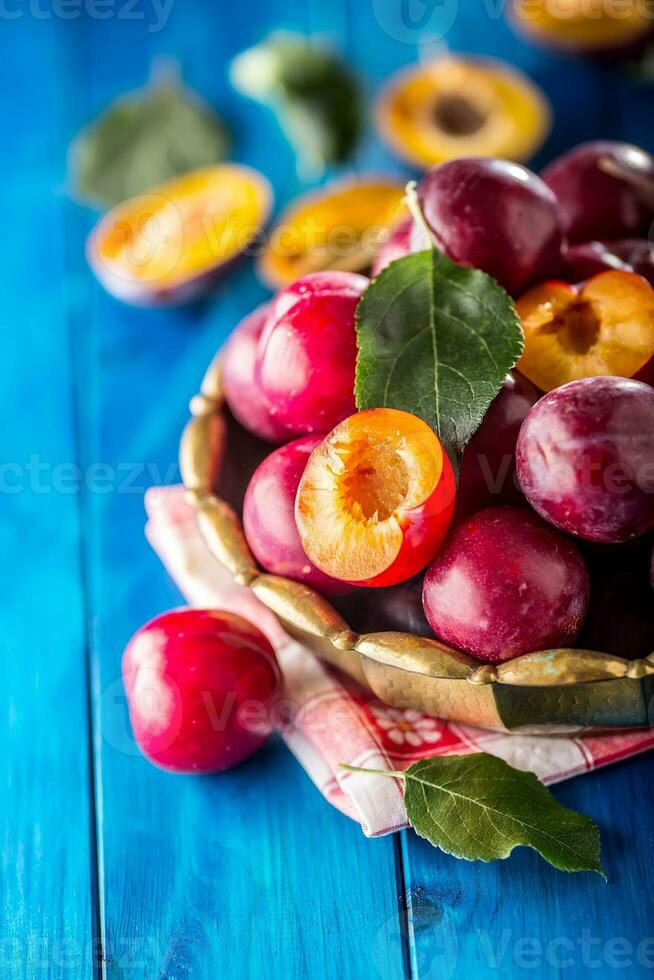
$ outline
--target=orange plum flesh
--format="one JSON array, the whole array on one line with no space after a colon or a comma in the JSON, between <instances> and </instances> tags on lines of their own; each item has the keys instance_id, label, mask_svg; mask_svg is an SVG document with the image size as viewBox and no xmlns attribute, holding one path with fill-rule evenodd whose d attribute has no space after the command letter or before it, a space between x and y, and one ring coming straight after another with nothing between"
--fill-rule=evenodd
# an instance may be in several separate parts
<instances>
[{"instance_id":1,"label":"orange plum flesh","mask_svg":"<svg viewBox=\"0 0 654 980\"><path fill-rule=\"evenodd\" d=\"M529 291L518 301L517 306L525 334L525 350L516 367L534 384L543 391L548 392L568 382L594 376L617 376L645 380L654 352L654 288L637 273L620 270L601 272L579 286L557 281L547 282Z\"/></svg>"},{"instance_id":2,"label":"orange plum flesh","mask_svg":"<svg viewBox=\"0 0 654 980\"><path fill-rule=\"evenodd\" d=\"M296 502L296 521L305 553L317 567L334 578L367 587L391 586L409 579L429 563L443 542L452 518L455 496L455 479L451 464L438 438L425 422L409 413L391 409L370 409L358 413L342 421L312 453L299 486Z\"/></svg>"}]
</instances>

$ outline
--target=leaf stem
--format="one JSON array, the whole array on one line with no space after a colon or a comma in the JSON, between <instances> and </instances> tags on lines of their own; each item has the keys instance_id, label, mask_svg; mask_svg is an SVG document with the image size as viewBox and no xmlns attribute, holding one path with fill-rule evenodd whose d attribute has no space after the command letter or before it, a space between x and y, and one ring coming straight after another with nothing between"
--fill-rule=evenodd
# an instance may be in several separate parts
<instances>
[{"instance_id":1,"label":"leaf stem","mask_svg":"<svg viewBox=\"0 0 654 980\"><path fill-rule=\"evenodd\" d=\"M356 772L383 776L393 778L405 779L405 773L400 771L394 771L357 767L341 763L338 768L352 772Z\"/></svg>"},{"instance_id":2,"label":"leaf stem","mask_svg":"<svg viewBox=\"0 0 654 980\"><path fill-rule=\"evenodd\" d=\"M437 248L437 243L421 209L417 192L417 182L413 180L407 183L405 190L405 202L413 219L422 229L428 244L430 243L432 248Z\"/></svg>"}]
</instances>

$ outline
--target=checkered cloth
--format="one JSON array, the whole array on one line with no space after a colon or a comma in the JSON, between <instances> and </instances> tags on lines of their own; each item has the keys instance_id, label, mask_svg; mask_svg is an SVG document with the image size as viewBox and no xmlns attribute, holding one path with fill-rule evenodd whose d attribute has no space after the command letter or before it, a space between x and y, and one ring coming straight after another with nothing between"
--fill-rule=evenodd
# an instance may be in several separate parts
<instances>
[{"instance_id":1,"label":"checkered cloth","mask_svg":"<svg viewBox=\"0 0 654 980\"><path fill-rule=\"evenodd\" d=\"M235 584L225 569L210 555L198 530L192 508L185 502L183 487L150 489L146 496L147 525L146 536L188 602L195 607L218 608L245 616L262 629L275 647L285 682L284 706L277 719L282 738L326 799L341 811L359 822L366 836L382 836L408 826L400 782L339 770L339 763L374 768L401 770L420 759L435 755L466 754L482 751L501 757L515 768L532 771L545 783L554 783L654 748L654 730L586 737L551 737L502 734L444 721L411 709L388 708L349 679L331 670L284 632L273 614L246 588Z\"/></svg>"}]
</instances>

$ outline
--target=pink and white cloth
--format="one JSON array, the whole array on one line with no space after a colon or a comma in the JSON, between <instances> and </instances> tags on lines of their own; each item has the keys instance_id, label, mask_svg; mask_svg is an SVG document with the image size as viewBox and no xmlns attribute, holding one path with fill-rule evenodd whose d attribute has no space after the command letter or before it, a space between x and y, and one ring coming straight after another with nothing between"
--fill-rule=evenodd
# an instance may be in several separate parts
<instances>
[{"instance_id":1,"label":"pink and white cloth","mask_svg":"<svg viewBox=\"0 0 654 980\"><path fill-rule=\"evenodd\" d=\"M553 737L508 735L443 721L410 709L402 710L386 706L345 677L331 670L284 632L273 614L247 589L237 584L208 551L198 530L192 508L185 502L183 487L151 488L146 495L146 536L188 602L193 606L219 608L243 615L262 629L275 647L285 681L285 695L277 717L279 733L325 798L342 812L359 822L366 836L381 836L408 826L399 782L340 770L339 763L372 768L402 770L421 758L436 755L465 754L482 751L501 757L516 768L532 771L545 783L553 783L607 765L654 747L654 730L585 737Z\"/></svg>"}]
</instances>

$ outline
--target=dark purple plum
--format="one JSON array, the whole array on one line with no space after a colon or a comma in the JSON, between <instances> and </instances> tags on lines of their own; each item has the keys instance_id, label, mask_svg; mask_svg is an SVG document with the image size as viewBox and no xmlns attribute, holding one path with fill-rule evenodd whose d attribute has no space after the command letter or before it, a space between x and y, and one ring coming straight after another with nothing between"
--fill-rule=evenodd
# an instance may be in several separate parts
<instances>
[{"instance_id":1,"label":"dark purple plum","mask_svg":"<svg viewBox=\"0 0 654 980\"><path fill-rule=\"evenodd\" d=\"M303 550L295 522L294 511L297 489L311 452L321 442L321 436L305 436L273 451L256 469L246 491L243 508L243 525L247 541L258 563L269 572L301 582L325 594L341 594L352 591L351 587L328 576L313 565Z\"/></svg>"},{"instance_id":2,"label":"dark purple plum","mask_svg":"<svg viewBox=\"0 0 654 980\"><path fill-rule=\"evenodd\" d=\"M654 286L654 243L644 239L627 239L613 242L603 242L593 241L570 246L564 254L562 266L562 277L570 283L579 283L599 273L613 269L636 272Z\"/></svg>"},{"instance_id":3,"label":"dark purple plum","mask_svg":"<svg viewBox=\"0 0 654 980\"><path fill-rule=\"evenodd\" d=\"M540 391L518 372L512 372L505 380L499 393L490 406L479 428L468 444L462 460L457 494L455 519L459 520L473 512L491 505L520 503L524 499L516 484L515 457L516 444L521 425L529 411L540 397Z\"/></svg>"},{"instance_id":4,"label":"dark purple plum","mask_svg":"<svg viewBox=\"0 0 654 980\"><path fill-rule=\"evenodd\" d=\"M585 649L604 651L612 655L632 659L648 656L654 649L654 600L651 589L650 576L651 542L646 538L640 538L621 545L603 545L581 542L590 575L591 597L588 615L577 645Z\"/></svg>"},{"instance_id":5,"label":"dark purple plum","mask_svg":"<svg viewBox=\"0 0 654 980\"><path fill-rule=\"evenodd\" d=\"M437 638L488 663L498 663L529 652L562 647L573 643L582 628L589 601L588 573L583 558L573 543L525 508L491 507L478 513L459 525L428 569L425 578L423 596L425 614Z\"/></svg>"},{"instance_id":6,"label":"dark purple plum","mask_svg":"<svg viewBox=\"0 0 654 980\"><path fill-rule=\"evenodd\" d=\"M531 409L520 431L516 452L518 481L523 492L534 509L553 525L567 532L592 541L614 543L627 541L654 528L654 389L643 382L608 376L573 381L548 393Z\"/></svg>"},{"instance_id":7,"label":"dark purple plum","mask_svg":"<svg viewBox=\"0 0 654 980\"><path fill-rule=\"evenodd\" d=\"M392 229L381 245L372 265L372 277L376 276L392 262L411 253L412 248L411 244L413 223L412 217L407 217Z\"/></svg>"},{"instance_id":8,"label":"dark purple plum","mask_svg":"<svg viewBox=\"0 0 654 980\"><path fill-rule=\"evenodd\" d=\"M572 243L628 238L645 234L654 219L654 158L636 146L616 141L604 140L580 144L551 162L542 172L542 178L555 194L563 211L567 236Z\"/></svg>"},{"instance_id":9,"label":"dark purple plum","mask_svg":"<svg viewBox=\"0 0 654 980\"><path fill-rule=\"evenodd\" d=\"M463 158L442 164L425 174L418 187L418 199L422 212L437 245L455 262L482 270L494 277L512 295L517 296L528 287L551 276L559 268L564 240L562 215L554 194L540 178L522 166L505 160L478 158Z\"/></svg>"},{"instance_id":10,"label":"dark purple plum","mask_svg":"<svg viewBox=\"0 0 654 980\"><path fill-rule=\"evenodd\" d=\"M270 304L263 304L241 321L229 338L222 353L222 373L221 377L224 393L232 414L246 429L267 442L280 443L289 438L289 434L283 426L276 422L255 381L255 366L258 343L270 309Z\"/></svg>"},{"instance_id":11,"label":"dark purple plum","mask_svg":"<svg viewBox=\"0 0 654 980\"><path fill-rule=\"evenodd\" d=\"M654 242L646 239L626 239L621 241L614 242L606 245L608 250L654 286Z\"/></svg>"},{"instance_id":12,"label":"dark purple plum","mask_svg":"<svg viewBox=\"0 0 654 980\"><path fill-rule=\"evenodd\" d=\"M433 633L424 613L422 598L424 575L419 575L398 585L378 590L367 590L362 596L360 591L353 596L350 605L354 607L351 612L347 609L346 620L360 632L373 632L396 631L432 637Z\"/></svg>"},{"instance_id":13,"label":"dark purple plum","mask_svg":"<svg viewBox=\"0 0 654 980\"><path fill-rule=\"evenodd\" d=\"M567 282L574 284L580 283L602 272L618 269L625 271L634 271L631 265L617 255L612 249L610 244L596 241L592 241L570 246L564 253L561 268L561 276Z\"/></svg>"}]
</instances>

